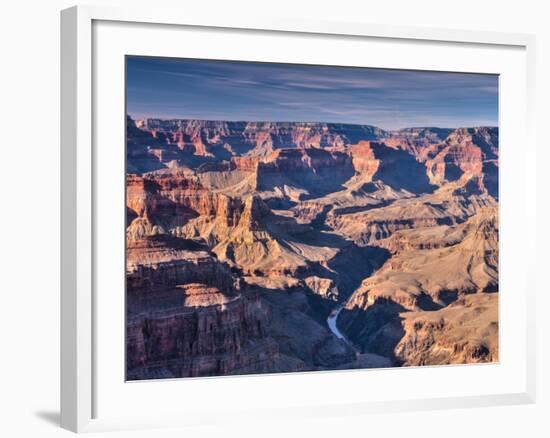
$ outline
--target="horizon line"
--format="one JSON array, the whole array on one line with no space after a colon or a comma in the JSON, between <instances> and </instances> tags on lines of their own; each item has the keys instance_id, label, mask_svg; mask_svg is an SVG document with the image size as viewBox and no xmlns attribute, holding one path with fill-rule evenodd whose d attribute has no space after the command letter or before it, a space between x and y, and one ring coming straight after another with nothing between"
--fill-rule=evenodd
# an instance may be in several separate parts
<instances>
[{"instance_id":1,"label":"horizon line","mask_svg":"<svg viewBox=\"0 0 550 438\"><path fill-rule=\"evenodd\" d=\"M200 121L219 122L242 123L312 123L320 123L340 125L366 126L379 129L386 132L397 131L401 131L407 129L448 129L453 130L460 129L483 128L494 128L499 129L499 125L487 124L488 125L483 124L466 126L457 126L453 127L447 126L421 125L400 127L391 129L383 128L378 125L374 125L365 123L336 122L323 120L315 121L293 120L262 120L240 119L214 119L182 117L135 117L128 113L126 114L135 121L138 120L149 120L149 119L165 121L186 120Z\"/></svg>"}]
</instances>

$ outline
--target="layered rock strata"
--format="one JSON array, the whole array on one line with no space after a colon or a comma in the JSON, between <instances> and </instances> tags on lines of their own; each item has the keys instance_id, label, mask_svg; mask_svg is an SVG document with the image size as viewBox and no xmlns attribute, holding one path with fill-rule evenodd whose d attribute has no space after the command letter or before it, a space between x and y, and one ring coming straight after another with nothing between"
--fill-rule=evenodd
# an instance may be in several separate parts
<instances>
[{"instance_id":1,"label":"layered rock strata","mask_svg":"<svg viewBox=\"0 0 550 438\"><path fill-rule=\"evenodd\" d=\"M127 378L140 379L458 363L495 362L498 356L498 128L488 127L450 129L427 127L387 131L368 125L297 122L238 122L146 119L137 121L127 118L126 242L127 254ZM335 326L344 337L337 336L327 321L339 309Z\"/></svg>"}]
</instances>

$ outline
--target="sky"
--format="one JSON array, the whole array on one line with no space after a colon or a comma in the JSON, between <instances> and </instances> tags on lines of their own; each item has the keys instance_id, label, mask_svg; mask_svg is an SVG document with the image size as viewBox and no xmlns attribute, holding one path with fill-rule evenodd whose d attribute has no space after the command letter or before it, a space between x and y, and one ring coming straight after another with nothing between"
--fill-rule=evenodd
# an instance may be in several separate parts
<instances>
[{"instance_id":1,"label":"sky","mask_svg":"<svg viewBox=\"0 0 550 438\"><path fill-rule=\"evenodd\" d=\"M169 118L236 121L306 121L348 123L374 125L384 129L398 129L408 127L447 127L498 126L498 75L455 73L291 64L262 63L146 57L127 57L127 112L134 118Z\"/></svg>"}]
</instances>

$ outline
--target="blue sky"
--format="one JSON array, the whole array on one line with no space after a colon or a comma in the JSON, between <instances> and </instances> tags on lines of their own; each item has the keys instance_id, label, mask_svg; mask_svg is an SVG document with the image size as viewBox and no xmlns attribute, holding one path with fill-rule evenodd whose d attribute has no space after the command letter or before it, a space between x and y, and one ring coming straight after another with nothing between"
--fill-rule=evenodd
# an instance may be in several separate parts
<instances>
[{"instance_id":1,"label":"blue sky","mask_svg":"<svg viewBox=\"0 0 550 438\"><path fill-rule=\"evenodd\" d=\"M460 127L488 125L498 126L498 76L490 75L302 65L219 61L145 57L127 57L127 111L134 118L146 117L221 120L274 121L317 121L368 124L387 129L421 126Z\"/></svg>"}]
</instances>

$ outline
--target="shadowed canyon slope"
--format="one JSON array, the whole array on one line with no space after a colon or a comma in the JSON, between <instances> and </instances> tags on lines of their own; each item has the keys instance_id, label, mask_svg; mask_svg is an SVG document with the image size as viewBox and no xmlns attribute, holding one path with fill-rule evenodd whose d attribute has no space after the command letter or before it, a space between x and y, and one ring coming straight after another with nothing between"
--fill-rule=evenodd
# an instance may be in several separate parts
<instances>
[{"instance_id":1,"label":"shadowed canyon slope","mask_svg":"<svg viewBox=\"0 0 550 438\"><path fill-rule=\"evenodd\" d=\"M233 122L190 120L127 119L127 234L127 375L130 380L160 378L498 361L498 128L489 127L446 129L429 127L387 131L368 125L284 122Z\"/></svg>"}]
</instances>

